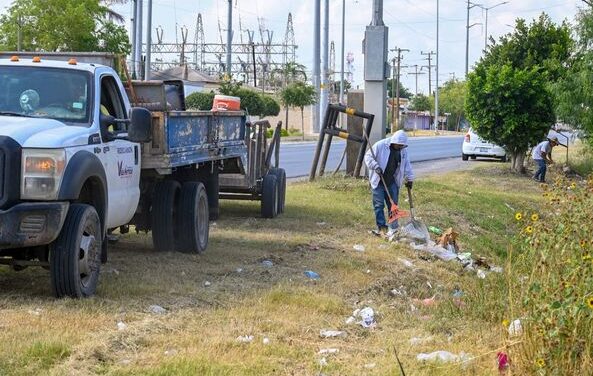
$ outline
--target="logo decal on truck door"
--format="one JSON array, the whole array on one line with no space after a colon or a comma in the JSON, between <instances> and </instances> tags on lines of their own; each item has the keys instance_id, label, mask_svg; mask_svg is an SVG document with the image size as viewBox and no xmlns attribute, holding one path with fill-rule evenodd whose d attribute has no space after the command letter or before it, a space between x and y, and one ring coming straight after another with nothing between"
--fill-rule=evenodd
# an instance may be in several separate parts
<instances>
[{"instance_id":1,"label":"logo decal on truck door","mask_svg":"<svg viewBox=\"0 0 593 376\"><path fill-rule=\"evenodd\" d=\"M133 174L133 167L129 166L124 166L124 161L118 161L118 176L122 178L124 178L131 177Z\"/></svg>"}]
</instances>

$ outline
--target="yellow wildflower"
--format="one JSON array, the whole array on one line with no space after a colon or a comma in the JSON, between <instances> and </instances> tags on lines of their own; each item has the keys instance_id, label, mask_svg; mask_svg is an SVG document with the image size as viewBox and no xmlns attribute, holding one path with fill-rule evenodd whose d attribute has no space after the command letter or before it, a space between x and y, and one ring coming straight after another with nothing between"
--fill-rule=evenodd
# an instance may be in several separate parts
<instances>
[{"instance_id":1,"label":"yellow wildflower","mask_svg":"<svg viewBox=\"0 0 593 376\"><path fill-rule=\"evenodd\" d=\"M508 328L510 324L509 320L505 319L503 320L502 321L502 325L506 328Z\"/></svg>"},{"instance_id":2,"label":"yellow wildflower","mask_svg":"<svg viewBox=\"0 0 593 376\"><path fill-rule=\"evenodd\" d=\"M538 358L536 361L537 366L541 368L543 368L545 365L545 360L542 358Z\"/></svg>"},{"instance_id":3,"label":"yellow wildflower","mask_svg":"<svg viewBox=\"0 0 593 376\"><path fill-rule=\"evenodd\" d=\"M584 248L585 247L587 243L586 240L582 239L581 241L580 239L580 246Z\"/></svg>"},{"instance_id":4,"label":"yellow wildflower","mask_svg":"<svg viewBox=\"0 0 593 376\"><path fill-rule=\"evenodd\" d=\"M593 309L593 296L590 296L586 298L586 302L587 306L591 309Z\"/></svg>"},{"instance_id":5,"label":"yellow wildflower","mask_svg":"<svg viewBox=\"0 0 593 376\"><path fill-rule=\"evenodd\" d=\"M515 214L515 219L518 221L522 220L523 216L522 213L519 212Z\"/></svg>"},{"instance_id":6,"label":"yellow wildflower","mask_svg":"<svg viewBox=\"0 0 593 376\"><path fill-rule=\"evenodd\" d=\"M533 228L530 224L530 226L527 226L524 231L528 234L531 234L533 232Z\"/></svg>"},{"instance_id":7,"label":"yellow wildflower","mask_svg":"<svg viewBox=\"0 0 593 376\"><path fill-rule=\"evenodd\" d=\"M535 222L538 221L539 217L537 213L536 215L535 213L531 215L531 220Z\"/></svg>"}]
</instances>

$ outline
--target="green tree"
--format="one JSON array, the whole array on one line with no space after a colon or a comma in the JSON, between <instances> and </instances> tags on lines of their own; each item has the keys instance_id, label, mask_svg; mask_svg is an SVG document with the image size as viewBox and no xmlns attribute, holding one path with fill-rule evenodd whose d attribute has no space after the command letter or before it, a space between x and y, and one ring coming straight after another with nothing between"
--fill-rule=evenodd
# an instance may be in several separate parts
<instances>
[{"instance_id":1,"label":"green tree","mask_svg":"<svg viewBox=\"0 0 593 376\"><path fill-rule=\"evenodd\" d=\"M109 9L101 5L98 0L15 0L4 15L0 16L0 47L4 50L17 50L20 28L21 42L21 49L32 51L42 50L49 51L105 51L117 53L128 53L130 49L127 34L124 28L106 20L106 15L110 13Z\"/></svg>"},{"instance_id":2,"label":"green tree","mask_svg":"<svg viewBox=\"0 0 593 376\"><path fill-rule=\"evenodd\" d=\"M468 90L466 104L466 113L472 127L482 138L504 147L511 158L512 171L524 172L524 161L528 148L544 138L556 119L551 84L561 79L567 73L564 63L570 55L572 46L568 24L555 25L547 15L543 14L529 25L523 20L519 19L513 32L501 37L499 42L492 44L468 77Z\"/></svg>"},{"instance_id":3,"label":"green tree","mask_svg":"<svg viewBox=\"0 0 593 376\"><path fill-rule=\"evenodd\" d=\"M590 49L593 44L593 9L588 7L579 11L576 18L576 22L574 33L576 36L576 51L568 62L569 70L566 76L555 85L553 91L556 97L558 117L564 122L568 123L577 128L583 130L585 134L588 138L592 147L593 145L593 101L593 59L593 51Z\"/></svg>"},{"instance_id":4,"label":"green tree","mask_svg":"<svg viewBox=\"0 0 593 376\"><path fill-rule=\"evenodd\" d=\"M214 94L213 92L204 93L202 92L194 92L186 97L186 108L194 110L211 110L213 106Z\"/></svg>"},{"instance_id":5,"label":"green tree","mask_svg":"<svg viewBox=\"0 0 593 376\"><path fill-rule=\"evenodd\" d=\"M433 97L429 97L422 94L417 94L419 95L414 96L411 101L410 104L409 109L415 111L431 111L433 107L433 101L430 99Z\"/></svg>"},{"instance_id":6,"label":"green tree","mask_svg":"<svg viewBox=\"0 0 593 376\"><path fill-rule=\"evenodd\" d=\"M465 112L466 84L464 81L450 80L443 84L443 87L439 89L439 108L440 114L450 113L454 130L458 130L461 120L464 116Z\"/></svg>"},{"instance_id":7,"label":"green tree","mask_svg":"<svg viewBox=\"0 0 593 376\"><path fill-rule=\"evenodd\" d=\"M260 115L261 117L272 116L278 116L278 115L280 111L280 106L279 104L272 96L268 95L262 95L263 105L264 109L262 113Z\"/></svg>"},{"instance_id":8,"label":"green tree","mask_svg":"<svg viewBox=\"0 0 593 376\"><path fill-rule=\"evenodd\" d=\"M412 92L410 90L403 86L403 85L400 80L399 84L400 92L400 98L411 98L414 96ZM395 89L397 84L394 79L390 79L387 84L387 86L388 94L389 98L395 98L397 93L393 93L393 89Z\"/></svg>"},{"instance_id":9,"label":"green tree","mask_svg":"<svg viewBox=\"0 0 593 376\"><path fill-rule=\"evenodd\" d=\"M283 68L272 70L271 80L282 85L280 86L284 88L288 85L295 82L306 82L307 79L306 68L304 65L294 62L289 62L282 67ZM285 107L285 129L288 130L288 107Z\"/></svg>"},{"instance_id":10,"label":"green tree","mask_svg":"<svg viewBox=\"0 0 593 376\"><path fill-rule=\"evenodd\" d=\"M283 89L280 94L281 100L284 106L289 107L300 108L301 112L301 128L304 140L304 107L315 103L317 99L314 87L305 83L299 82L295 82L290 84Z\"/></svg>"}]
</instances>

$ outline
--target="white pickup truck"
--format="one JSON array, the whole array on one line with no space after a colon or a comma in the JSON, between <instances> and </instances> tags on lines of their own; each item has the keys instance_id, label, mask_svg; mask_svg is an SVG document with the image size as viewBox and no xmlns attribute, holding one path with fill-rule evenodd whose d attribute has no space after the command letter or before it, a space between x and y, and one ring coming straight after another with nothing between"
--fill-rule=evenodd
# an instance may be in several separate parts
<instances>
[{"instance_id":1,"label":"white pickup truck","mask_svg":"<svg viewBox=\"0 0 593 376\"><path fill-rule=\"evenodd\" d=\"M15 56L0 61L0 263L20 270L29 266L42 266L50 269L52 291L56 297L85 297L95 294L102 262L107 260L106 232L118 228L124 233L133 224L137 232L152 230L154 249L162 251L203 252L208 245L209 217L217 216L219 191L218 175L227 160L227 171L244 158L246 121L244 112L196 113L175 109L168 99L170 92L163 83L154 83L155 91L164 93L159 109L132 108L125 89L116 72L108 66L79 63L75 60L61 61Z\"/></svg>"}]
</instances>

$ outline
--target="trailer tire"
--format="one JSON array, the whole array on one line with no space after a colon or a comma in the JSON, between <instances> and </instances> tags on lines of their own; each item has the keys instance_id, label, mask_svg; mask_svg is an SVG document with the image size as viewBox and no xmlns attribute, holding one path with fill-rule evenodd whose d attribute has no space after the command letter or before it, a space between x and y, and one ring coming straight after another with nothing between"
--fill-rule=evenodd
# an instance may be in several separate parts
<instances>
[{"instance_id":1,"label":"trailer tire","mask_svg":"<svg viewBox=\"0 0 593 376\"><path fill-rule=\"evenodd\" d=\"M201 253L205 251L208 245L209 231L209 216L208 197L204 185L199 182L188 182L183 184L181 191L178 210L178 228L183 230L179 232L179 242L178 251L185 253Z\"/></svg>"},{"instance_id":2,"label":"trailer tire","mask_svg":"<svg viewBox=\"0 0 593 376\"><path fill-rule=\"evenodd\" d=\"M262 184L261 209L261 216L264 218L273 218L277 216L278 212L278 196L279 190L277 177L272 174L268 174L264 176Z\"/></svg>"},{"instance_id":3,"label":"trailer tire","mask_svg":"<svg viewBox=\"0 0 593 376\"><path fill-rule=\"evenodd\" d=\"M59 298L65 297L82 298L94 295L96 290L100 272L103 234L99 217L94 207L86 204L71 204L60 234L51 246L50 257L50 266L51 286L54 295Z\"/></svg>"},{"instance_id":4,"label":"trailer tire","mask_svg":"<svg viewBox=\"0 0 593 376\"><path fill-rule=\"evenodd\" d=\"M286 174L284 169L280 168L271 168L269 172L276 176L278 183L278 214L284 213L285 208L286 186Z\"/></svg>"},{"instance_id":5,"label":"trailer tire","mask_svg":"<svg viewBox=\"0 0 593 376\"><path fill-rule=\"evenodd\" d=\"M152 202L152 234L153 246L155 250L170 252L176 249L177 230L176 226L177 204L179 197L180 185L177 181L171 180L165 180L156 184Z\"/></svg>"}]
</instances>

